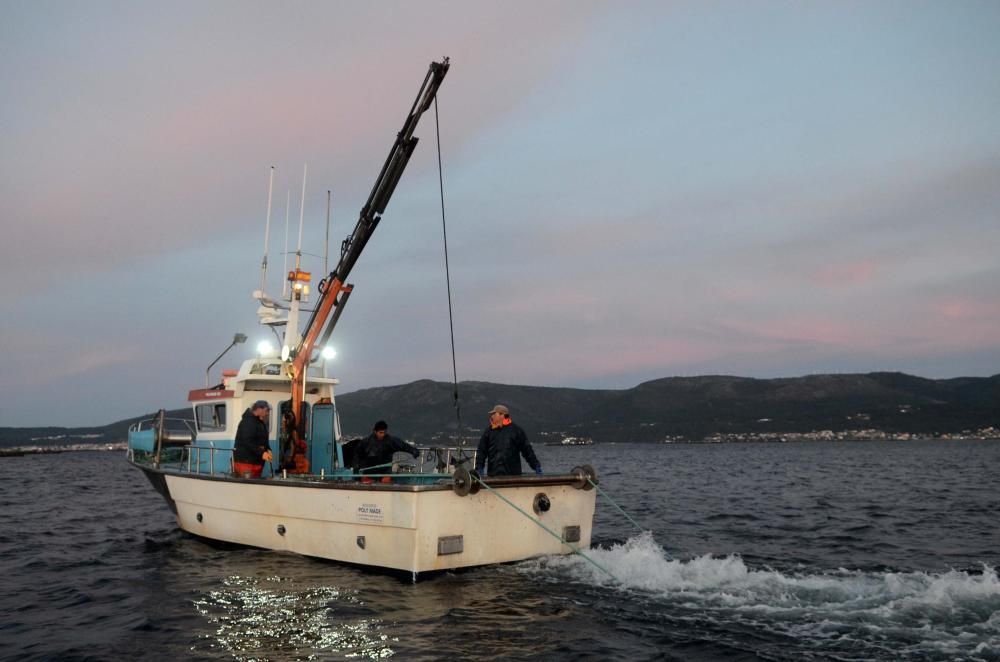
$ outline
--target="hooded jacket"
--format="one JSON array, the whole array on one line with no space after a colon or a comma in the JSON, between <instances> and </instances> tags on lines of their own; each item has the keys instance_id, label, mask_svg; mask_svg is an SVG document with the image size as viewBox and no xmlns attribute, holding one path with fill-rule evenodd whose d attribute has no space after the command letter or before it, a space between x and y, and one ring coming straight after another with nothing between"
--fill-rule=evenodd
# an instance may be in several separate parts
<instances>
[{"instance_id":1,"label":"hooded jacket","mask_svg":"<svg viewBox=\"0 0 1000 662\"><path fill-rule=\"evenodd\" d=\"M254 415L249 407L244 413L237 429L234 450L234 462L239 463L260 465L264 464L263 453L269 450L268 439L268 429L264 422Z\"/></svg>"}]
</instances>

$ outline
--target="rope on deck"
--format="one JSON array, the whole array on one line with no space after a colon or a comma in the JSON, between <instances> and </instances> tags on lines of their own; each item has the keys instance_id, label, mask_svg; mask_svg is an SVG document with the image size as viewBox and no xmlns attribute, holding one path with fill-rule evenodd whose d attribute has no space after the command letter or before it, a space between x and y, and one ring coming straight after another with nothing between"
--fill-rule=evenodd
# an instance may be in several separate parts
<instances>
[{"instance_id":1,"label":"rope on deck","mask_svg":"<svg viewBox=\"0 0 1000 662\"><path fill-rule=\"evenodd\" d=\"M392 462L366 467L359 469L358 474L363 474L368 471L374 469L379 469L383 468L390 467L395 463Z\"/></svg>"},{"instance_id":2,"label":"rope on deck","mask_svg":"<svg viewBox=\"0 0 1000 662\"><path fill-rule=\"evenodd\" d=\"M393 466L396 462L391 462L358 469L358 474L351 474L355 477L366 478L373 478L392 477L396 478L405 477L421 477L444 478L451 478L454 476L449 473L426 473L422 472L408 473L368 473L373 470L388 468Z\"/></svg>"}]
</instances>

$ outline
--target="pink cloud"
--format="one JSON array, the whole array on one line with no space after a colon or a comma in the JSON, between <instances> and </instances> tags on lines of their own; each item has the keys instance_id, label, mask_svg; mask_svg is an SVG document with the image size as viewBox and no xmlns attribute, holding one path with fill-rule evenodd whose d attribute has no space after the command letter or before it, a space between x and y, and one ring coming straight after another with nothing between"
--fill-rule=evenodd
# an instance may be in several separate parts
<instances>
[{"instance_id":1,"label":"pink cloud","mask_svg":"<svg viewBox=\"0 0 1000 662\"><path fill-rule=\"evenodd\" d=\"M749 303L761 300L770 290L763 287L749 283L726 283L715 291L715 295L726 302L733 303Z\"/></svg>"},{"instance_id":2,"label":"pink cloud","mask_svg":"<svg viewBox=\"0 0 1000 662\"><path fill-rule=\"evenodd\" d=\"M932 302L929 307L934 314L950 320L959 321L1000 321L1000 304L993 302L987 302L979 301L969 297L952 297Z\"/></svg>"},{"instance_id":3,"label":"pink cloud","mask_svg":"<svg viewBox=\"0 0 1000 662\"><path fill-rule=\"evenodd\" d=\"M749 336L770 341L798 343L812 343L846 347L869 348L876 344L877 335L867 325L856 322L845 322L817 316L791 315L782 317L775 317L762 322L754 321L730 321L725 325L731 329Z\"/></svg>"},{"instance_id":4,"label":"pink cloud","mask_svg":"<svg viewBox=\"0 0 1000 662\"><path fill-rule=\"evenodd\" d=\"M631 372L668 374L685 371L686 366L718 357L719 350L706 343L662 337L622 334L611 339L596 336L580 338L564 342L533 342L523 346L508 347L503 352L483 351L464 355L464 373L483 376L489 375L491 381L548 385L559 385L567 382L601 378L610 374L622 374Z\"/></svg>"},{"instance_id":5,"label":"pink cloud","mask_svg":"<svg viewBox=\"0 0 1000 662\"><path fill-rule=\"evenodd\" d=\"M850 319L838 319L821 315L794 314L774 317L764 321L730 320L724 324L729 331L729 346L736 351L751 350L755 342L764 341L770 346L787 346L809 344L824 346L831 350L863 353L874 352L889 356L930 356L943 352L969 351L996 347L1000 336L1000 304L968 297L942 298L929 304L919 304L913 309L905 307Z\"/></svg>"},{"instance_id":6,"label":"pink cloud","mask_svg":"<svg viewBox=\"0 0 1000 662\"><path fill-rule=\"evenodd\" d=\"M964 350L979 348L997 347L1000 340L1000 303L993 301L986 301L967 296L954 296L935 300L926 304L926 312L922 317L920 327L933 349Z\"/></svg>"},{"instance_id":7,"label":"pink cloud","mask_svg":"<svg viewBox=\"0 0 1000 662\"><path fill-rule=\"evenodd\" d=\"M810 275L810 280L819 285L827 287L842 287L868 284L872 282L876 273L881 268L880 264L872 260L859 261L824 265Z\"/></svg>"},{"instance_id":8,"label":"pink cloud","mask_svg":"<svg viewBox=\"0 0 1000 662\"><path fill-rule=\"evenodd\" d=\"M160 45L168 55L151 46L141 58L102 77L101 95L89 87L78 103L46 106L19 136L8 156L19 164L0 209L9 222L8 247L0 268L0 294L18 294L9 275L31 268L43 279L57 279L60 273L89 274L221 236L236 226L246 228L247 219L262 220L268 166L275 163L297 191L302 162L310 162L310 194L330 186L358 192L359 205L416 93L428 62L450 54L453 66L442 92L442 122L448 133L444 139L460 146L514 109L571 59L601 8L595 4L567 14L559 6L535 8L525 13L484 6L450 14L464 29L453 31L422 9L372 7L351 23L337 23L348 38L334 44L319 17L297 45L269 55L254 42L213 42L215 50L200 50L207 35L216 36L209 24L194 25ZM357 44L364 44L364 33L388 19L409 23L405 32L359 58ZM418 133L429 149L434 124L425 119ZM165 62L155 57L170 57L164 77L149 75ZM447 37L435 40L434 52L428 54L428 33ZM553 25L559 25L560 40L549 39ZM511 34L522 47L511 50ZM271 24L255 24L265 34ZM230 16L211 19L231 23Z\"/></svg>"}]
</instances>

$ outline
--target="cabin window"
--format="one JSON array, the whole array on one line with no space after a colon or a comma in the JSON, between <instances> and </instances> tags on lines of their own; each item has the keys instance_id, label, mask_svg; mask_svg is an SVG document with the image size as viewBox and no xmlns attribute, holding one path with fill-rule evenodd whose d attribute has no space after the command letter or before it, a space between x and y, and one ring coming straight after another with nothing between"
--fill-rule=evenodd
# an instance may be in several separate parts
<instances>
[{"instance_id":1,"label":"cabin window","mask_svg":"<svg viewBox=\"0 0 1000 662\"><path fill-rule=\"evenodd\" d=\"M199 431L218 431L225 430L226 426L226 403L209 403L197 405L195 408L197 426Z\"/></svg>"}]
</instances>

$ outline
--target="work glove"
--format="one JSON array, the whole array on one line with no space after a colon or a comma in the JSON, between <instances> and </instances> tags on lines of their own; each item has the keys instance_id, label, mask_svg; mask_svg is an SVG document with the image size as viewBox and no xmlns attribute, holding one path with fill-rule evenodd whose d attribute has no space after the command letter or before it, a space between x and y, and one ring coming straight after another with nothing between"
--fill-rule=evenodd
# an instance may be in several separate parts
<instances>
[{"instance_id":1,"label":"work glove","mask_svg":"<svg viewBox=\"0 0 1000 662\"><path fill-rule=\"evenodd\" d=\"M543 475L543 472L541 467L539 465L539 467L535 469L535 471L536 475L540 476Z\"/></svg>"}]
</instances>

